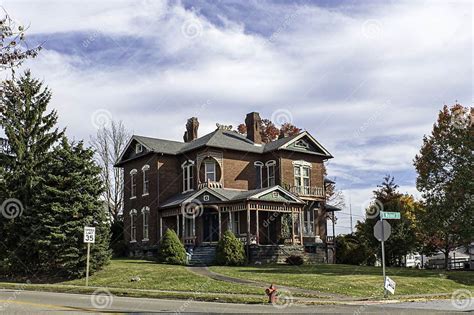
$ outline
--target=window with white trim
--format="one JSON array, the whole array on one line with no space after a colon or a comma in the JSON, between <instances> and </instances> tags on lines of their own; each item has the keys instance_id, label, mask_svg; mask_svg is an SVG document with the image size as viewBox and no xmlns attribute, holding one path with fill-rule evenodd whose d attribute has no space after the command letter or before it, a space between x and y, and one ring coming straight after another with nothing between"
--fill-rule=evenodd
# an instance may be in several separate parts
<instances>
[{"instance_id":1,"label":"window with white trim","mask_svg":"<svg viewBox=\"0 0 474 315\"><path fill-rule=\"evenodd\" d=\"M294 167L294 179L295 183L294 183L297 188L299 193L305 194L309 194L310 192L310 167L309 165L299 164L295 164Z\"/></svg>"},{"instance_id":2,"label":"window with white trim","mask_svg":"<svg viewBox=\"0 0 474 315\"><path fill-rule=\"evenodd\" d=\"M150 210L149 207L145 207L142 209L143 225L143 241L148 241L149 239L149 214Z\"/></svg>"},{"instance_id":3,"label":"window with white trim","mask_svg":"<svg viewBox=\"0 0 474 315\"><path fill-rule=\"evenodd\" d=\"M204 165L205 173L205 182L215 182L216 180L216 165L214 161L206 161Z\"/></svg>"},{"instance_id":4,"label":"window with white trim","mask_svg":"<svg viewBox=\"0 0 474 315\"><path fill-rule=\"evenodd\" d=\"M256 189L264 188L263 187L263 183L262 172L264 164L262 162L258 161L257 160L254 164L256 171Z\"/></svg>"},{"instance_id":5,"label":"window with white trim","mask_svg":"<svg viewBox=\"0 0 474 315\"><path fill-rule=\"evenodd\" d=\"M136 196L136 190L137 186L136 179L137 171L138 170L134 169L130 172L130 189L131 193L130 198L135 198Z\"/></svg>"},{"instance_id":6,"label":"window with white trim","mask_svg":"<svg viewBox=\"0 0 474 315\"><path fill-rule=\"evenodd\" d=\"M270 187L275 185L275 176L276 162L275 160L271 160L271 161L266 162L267 174L267 187Z\"/></svg>"},{"instance_id":7,"label":"window with white trim","mask_svg":"<svg viewBox=\"0 0 474 315\"><path fill-rule=\"evenodd\" d=\"M142 152L143 152L143 148L142 144L138 143L137 143L135 147L135 151L137 155L138 154Z\"/></svg>"},{"instance_id":8,"label":"window with white trim","mask_svg":"<svg viewBox=\"0 0 474 315\"><path fill-rule=\"evenodd\" d=\"M232 232L236 235L240 235L240 217L239 212L232 212Z\"/></svg>"},{"instance_id":9,"label":"window with white trim","mask_svg":"<svg viewBox=\"0 0 474 315\"><path fill-rule=\"evenodd\" d=\"M185 192L190 191L194 189L193 184L194 175L194 171L193 167L195 162L190 160L185 162L181 165L183 172L183 192Z\"/></svg>"},{"instance_id":10,"label":"window with white trim","mask_svg":"<svg viewBox=\"0 0 474 315\"><path fill-rule=\"evenodd\" d=\"M304 229L303 231L305 235L314 235L314 209L310 209L312 208L308 209L305 209L303 213Z\"/></svg>"},{"instance_id":11,"label":"window with white trim","mask_svg":"<svg viewBox=\"0 0 474 315\"><path fill-rule=\"evenodd\" d=\"M137 211L134 209L133 208L130 212L130 230L131 242L135 242L136 240L136 225Z\"/></svg>"},{"instance_id":12,"label":"window with white trim","mask_svg":"<svg viewBox=\"0 0 474 315\"><path fill-rule=\"evenodd\" d=\"M149 193L149 171L150 167L149 165L145 165L142 169L143 177L143 195L148 195Z\"/></svg>"}]
</instances>

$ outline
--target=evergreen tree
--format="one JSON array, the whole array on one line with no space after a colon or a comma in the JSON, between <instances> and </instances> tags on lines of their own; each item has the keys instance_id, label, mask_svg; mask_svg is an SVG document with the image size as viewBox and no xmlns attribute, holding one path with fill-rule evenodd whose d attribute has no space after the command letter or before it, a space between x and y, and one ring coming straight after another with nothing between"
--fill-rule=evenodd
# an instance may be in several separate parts
<instances>
[{"instance_id":1,"label":"evergreen tree","mask_svg":"<svg viewBox=\"0 0 474 315\"><path fill-rule=\"evenodd\" d=\"M244 265L246 257L243 243L238 239L236 237L232 231L228 230L224 234L222 238L219 242L216 249L216 260L217 264L222 265Z\"/></svg>"},{"instance_id":2,"label":"evergreen tree","mask_svg":"<svg viewBox=\"0 0 474 315\"><path fill-rule=\"evenodd\" d=\"M386 175L382 184L377 186L377 190L373 191L377 204L376 211L401 212L401 220L390 220L391 230L391 234L389 238L385 243L385 252L387 265L398 265L402 260L403 256L417 249L418 245L416 234L414 215L416 202L412 196L401 194L398 190L398 185L396 185L393 177ZM381 216L377 213L374 217L369 217L363 222L358 222L356 226L356 237L360 239L362 245L368 246L369 251L378 253L379 257L381 255L380 248L380 242L373 236L373 227ZM368 213L374 213L373 209L367 209Z\"/></svg>"},{"instance_id":3,"label":"evergreen tree","mask_svg":"<svg viewBox=\"0 0 474 315\"><path fill-rule=\"evenodd\" d=\"M163 263L172 264L182 265L186 264L186 251L183 245L179 239L175 231L171 229L167 229L164 234L159 247L158 256L158 261Z\"/></svg>"},{"instance_id":4,"label":"evergreen tree","mask_svg":"<svg viewBox=\"0 0 474 315\"><path fill-rule=\"evenodd\" d=\"M13 158L2 159L4 193L2 198L17 198L24 209L22 215L13 219L1 218L0 231L2 235L2 243L6 248L0 250L0 258L3 267L27 273L34 270L37 259L35 255L33 240L37 236L35 232L39 222L34 210L32 198L39 192L46 164L52 159L51 151L52 147L62 136L64 132L55 128L57 121L57 112L53 111L46 113L48 104L51 98L51 91L47 88L43 88L42 83L32 77L29 71L16 80L8 80L3 83L2 106L0 110L0 125L3 129L9 141L10 148Z\"/></svg>"},{"instance_id":5,"label":"evergreen tree","mask_svg":"<svg viewBox=\"0 0 474 315\"><path fill-rule=\"evenodd\" d=\"M39 223L38 234L42 236L36 239L36 248L42 273L53 273L64 277L75 277L85 275L86 261L86 247L83 241L83 232L84 226L92 226L96 228L96 238L95 243L91 245L91 254L90 265L92 273L108 262L111 254L108 248L110 239L110 226L107 215L107 205L99 199L103 191L103 186L100 177L101 169L94 163L94 151L84 147L82 142L69 144L67 139L63 138L61 145L55 148L53 152L55 158L51 160L47 167L49 171L45 176L40 193L35 200Z\"/></svg>"}]
</instances>

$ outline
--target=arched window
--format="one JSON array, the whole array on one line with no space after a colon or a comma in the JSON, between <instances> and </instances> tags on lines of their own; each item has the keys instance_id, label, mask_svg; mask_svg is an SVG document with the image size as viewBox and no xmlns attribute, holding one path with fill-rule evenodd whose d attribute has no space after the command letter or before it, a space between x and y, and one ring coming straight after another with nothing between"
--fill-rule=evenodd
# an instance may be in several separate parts
<instances>
[{"instance_id":1,"label":"arched window","mask_svg":"<svg viewBox=\"0 0 474 315\"><path fill-rule=\"evenodd\" d=\"M150 211L149 207L145 206L141 211L142 212L143 222L143 241L148 241L149 239L149 215Z\"/></svg>"},{"instance_id":2,"label":"arched window","mask_svg":"<svg viewBox=\"0 0 474 315\"><path fill-rule=\"evenodd\" d=\"M149 172L150 166L148 165L146 165L142 167L143 179L143 196L148 195L149 193Z\"/></svg>"},{"instance_id":3,"label":"arched window","mask_svg":"<svg viewBox=\"0 0 474 315\"><path fill-rule=\"evenodd\" d=\"M264 164L260 161L253 162L256 169L256 189L264 188L263 187L263 181L262 172Z\"/></svg>"},{"instance_id":4,"label":"arched window","mask_svg":"<svg viewBox=\"0 0 474 315\"><path fill-rule=\"evenodd\" d=\"M130 198L136 198L136 179L137 171L138 170L134 169L130 171L130 189L131 195L130 193Z\"/></svg>"},{"instance_id":5,"label":"arched window","mask_svg":"<svg viewBox=\"0 0 474 315\"><path fill-rule=\"evenodd\" d=\"M130 228L131 242L136 242L136 223L137 211L134 209L133 208L130 212Z\"/></svg>"},{"instance_id":6,"label":"arched window","mask_svg":"<svg viewBox=\"0 0 474 315\"><path fill-rule=\"evenodd\" d=\"M193 167L194 165L194 161L190 160L184 162L181 166L183 171L183 192L185 192L190 191L194 189L193 185L194 179L194 171Z\"/></svg>"},{"instance_id":7,"label":"arched window","mask_svg":"<svg viewBox=\"0 0 474 315\"><path fill-rule=\"evenodd\" d=\"M276 161L274 160L273 160L266 162L266 164L265 165L267 169L267 187L270 187L275 185L275 177L276 165Z\"/></svg>"},{"instance_id":8,"label":"arched window","mask_svg":"<svg viewBox=\"0 0 474 315\"><path fill-rule=\"evenodd\" d=\"M299 194L303 194L307 195L310 194L311 188L310 173L311 175L311 163L304 161L295 161L293 162L294 168L294 182L296 189Z\"/></svg>"}]
</instances>

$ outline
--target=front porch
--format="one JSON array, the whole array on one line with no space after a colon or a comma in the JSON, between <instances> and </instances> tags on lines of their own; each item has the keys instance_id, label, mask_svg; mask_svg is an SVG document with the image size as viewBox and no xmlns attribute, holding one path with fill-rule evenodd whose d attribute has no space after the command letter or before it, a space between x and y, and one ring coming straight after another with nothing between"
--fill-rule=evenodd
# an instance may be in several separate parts
<instances>
[{"instance_id":1,"label":"front porch","mask_svg":"<svg viewBox=\"0 0 474 315\"><path fill-rule=\"evenodd\" d=\"M226 230L230 230L246 245L303 245L303 205L298 204L247 201L233 204L214 204L198 205L192 212L183 211L182 208L168 209L161 212L159 232L161 238L164 232L168 228L174 229L184 245L188 247L199 246L205 244L217 244Z\"/></svg>"}]
</instances>

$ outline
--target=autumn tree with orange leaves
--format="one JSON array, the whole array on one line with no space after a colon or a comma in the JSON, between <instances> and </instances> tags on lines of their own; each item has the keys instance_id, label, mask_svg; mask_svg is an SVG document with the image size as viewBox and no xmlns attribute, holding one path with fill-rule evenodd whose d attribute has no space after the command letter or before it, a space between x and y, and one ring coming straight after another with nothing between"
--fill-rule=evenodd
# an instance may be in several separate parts
<instances>
[{"instance_id":1,"label":"autumn tree with orange leaves","mask_svg":"<svg viewBox=\"0 0 474 315\"><path fill-rule=\"evenodd\" d=\"M419 154L415 157L414 164L418 173L417 182L417 189L421 192L425 202L425 207L417 214L417 218L426 240L438 250L445 254L445 269L449 268L449 252L461 245L466 245L474 240L474 132L473 119L474 113L473 108L465 107L459 104L449 107L445 105L441 111L430 135L423 138L423 144Z\"/></svg>"}]
</instances>

